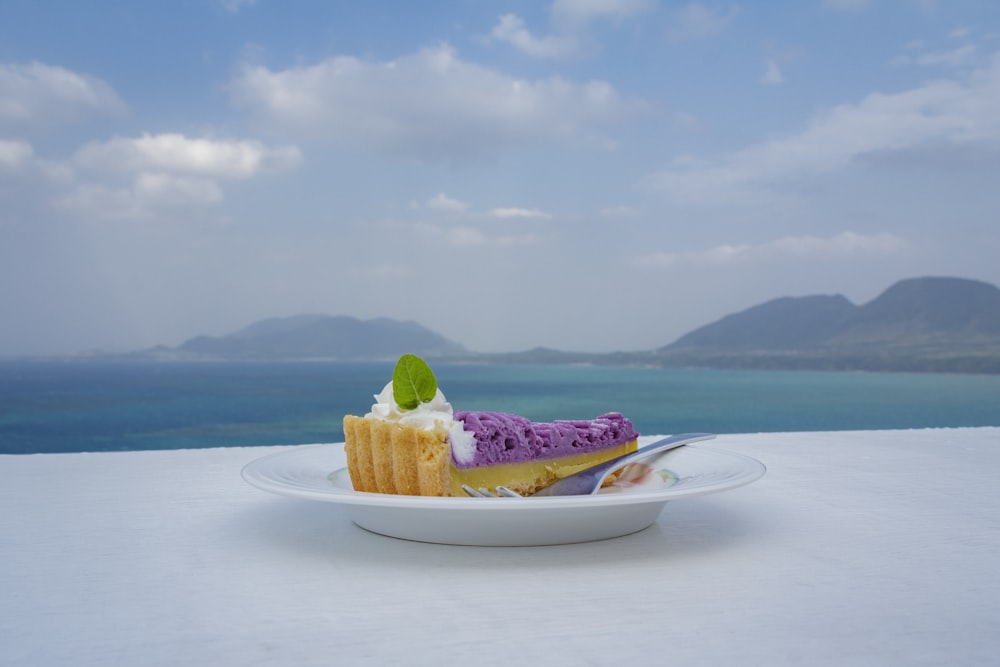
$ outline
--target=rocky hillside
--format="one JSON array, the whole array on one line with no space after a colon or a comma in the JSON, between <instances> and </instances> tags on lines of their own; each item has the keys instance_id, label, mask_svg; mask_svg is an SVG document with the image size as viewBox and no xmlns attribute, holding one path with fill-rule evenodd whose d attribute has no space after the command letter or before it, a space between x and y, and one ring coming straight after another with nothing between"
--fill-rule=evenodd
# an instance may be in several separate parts
<instances>
[{"instance_id":1,"label":"rocky hillside","mask_svg":"<svg viewBox=\"0 0 1000 667\"><path fill-rule=\"evenodd\" d=\"M1000 372L1000 289L986 282L958 278L923 277L899 281L867 304L855 305L842 296L785 297L769 301L703 326L654 352L660 363L671 365L703 365L719 367L822 368L878 370L940 370Z\"/></svg>"},{"instance_id":2,"label":"rocky hillside","mask_svg":"<svg viewBox=\"0 0 1000 667\"><path fill-rule=\"evenodd\" d=\"M412 353L430 358L466 354L464 347L414 322L380 318L365 320L344 316L300 315L286 318L271 318L254 323L234 333L219 337L201 336L193 338L174 348L159 347L148 353L161 358L192 359L272 359L394 360L404 353Z\"/></svg>"},{"instance_id":3,"label":"rocky hillside","mask_svg":"<svg viewBox=\"0 0 1000 667\"><path fill-rule=\"evenodd\" d=\"M697 349L778 351L839 348L858 346L889 345L896 347L915 347L931 345L959 346L989 342L1000 343L1000 289L985 282L955 278L915 278L896 283L872 301L858 307L842 296L815 296L779 298L728 316L688 333L661 350Z\"/></svg>"}]
</instances>

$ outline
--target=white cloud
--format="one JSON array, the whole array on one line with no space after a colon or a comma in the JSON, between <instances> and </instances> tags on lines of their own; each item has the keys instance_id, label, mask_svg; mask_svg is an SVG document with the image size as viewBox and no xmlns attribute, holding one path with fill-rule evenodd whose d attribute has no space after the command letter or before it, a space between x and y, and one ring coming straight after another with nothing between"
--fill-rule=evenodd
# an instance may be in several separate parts
<instances>
[{"instance_id":1,"label":"white cloud","mask_svg":"<svg viewBox=\"0 0 1000 667\"><path fill-rule=\"evenodd\" d=\"M471 227L464 226L456 227L449 231L447 240L452 245L461 247L486 245L489 241L485 233L478 229Z\"/></svg>"},{"instance_id":2,"label":"white cloud","mask_svg":"<svg viewBox=\"0 0 1000 667\"><path fill-rule=\"evenodd\" d=\"M784 82L784 76L778 64L773 60L769 60L766 65L765 72L761 79L762 83L770 85L776 85Z\"/></svg>"},{"instance_id":3,"label":"white cloud","mask_svg":"<svg viewBox=\"0 0 1000 667\"><path fill-rule=\"evenodd\" d=\"M183 208L194 210L219 203L223 198L223 191L214 181L204 178L180 176L173 174L145 172L136 174L131 183L123 186L100 183L84 183L76 185L66 194L55 198L55 207L69 211L85 219L143 222L152 220L165 210Z\"/></svg>"},{"instance_id":4,"label":"white cloud","mask_svg":"<svg viewBox=\"0 0 1000 667\"><path fill-rule=\"evenodd\" d=\"M959 67L967 65L974 64L978 56L978 48L974 45L966 45L947 51L928 53L916 58L915 62L920 65L927 66L940 66Z\"/></svg>"},{"instance_id":5,"label":"white cloud","mask_svg":"<svg viewBox=\"0 0 1000 667\"><path fill-rule=\"evenodd\" d=\"M674 11L671 15L671 24L666 36L672 41L677 42L706 38L723 32L739 13L738 8L734 7L724 10L711 8L701 3L694 2Z\"/></svg>"},{"instance_id":6,"label":"white cloud","mask_svg":"<svg viewBox=\"0 0 1000 667\"><path fill-rule=\"evenodd\" d=\"M891 61L892 66L901 66L916 65L927 67L943 67L956 68L974 66L980 61L980 49L975 45L970 44L948 50L927 52L917 55L906 54L898 56Z\"/></svg>"},{"instance_id":7,"label":"white cloud","mask_svg":"<svg viewBox=\"0 0 1000 667\"><path fill-rule=\"evenodd\" d=\"M860 163L895 169L927 169L957 173L962 171L977 174L982 174L1000 171L1000 141L975 141L948 145L932 144L918 145L896 149L875 150L859 155L857 159Z\"/></svg>"},{"instance_id":8,"label":"white cloud","mask_svg":"<svg viewBox=\"0 0 1000 667\"><path fill-rule=\"evenodd\" d=\"M653 253L637 257L631 262L638 267L648 269L661 269L704 265L715 266L762 261L772 261L778 258L794 258L812 260L826 258L841 258L863 256L878 257L896 254L908 246L900 237L887 233L880 233L868 235L846 231L830 237L802 236L789 236L758 244L727 244L696 251L677 251Z\"/></svg>"},{"instance_id":9,"label":"white cloud","mask_svg":"<svg viewBox=\"0 0 1000 667\"><path fill-rule=\"evenodd\" d=\"M579 42L576 38L566 35L549 35L541 37L536 37L525 27L522 19L514 14L505 14L499 18L498 24L492 29L491 36L495 39L508 43L520 51L532 57L547 58L562 58L570 56L577 52L580 46Z\"/></svg>"},{"instance_id":10,"label":"white cloud","mask_svg":"<svg viewBox=\"0 0 1000 667\"><path fill-rule=\"evenodd\" d=\"M416 210L424 208L433 211L444 213L469 213L468 219L477 219L481 221L485 218L530 220L528 219L551 219L553 215L539 209L518 207L498 207L483 211L473 211L471 205L442 192L426 200L423 204L411 201L410 208ZM417 223L424 227L425 231L430 231L434 233L444 233L441 227L425 222Z\"/></svg>"},{"instance_id":11,"label":"white cloud","mask_svg":"<svg viewBox=\"0 0 1000 667\"><path fill-rule=\"evenodd\" d=\"M54 204L58 208L73 212L82 218L106 220L129 220L134 221L151 219L152 215L150 210L142 206L131 188L110 187L102 184L82 184L73 189L69 194L56 198Z\"/></svg>"},{"instance_id":12,"label":"white cloud","mask_svg":"<svg viewBox=\"0 0 1000 667\"><path fill-rule=\"evenodd\" d=\"M230 179L245 180L266 171L295 168L301 161L301 153L295 146L269 147L255 140L219 140L187 137L180 134L144 134L135 138L116 137L107 141L90 143L80 147L68 161L47 163L49 174L62 174L60 186L49 197L56 207L74 213L83 219L146 221L161 219L170 210L185 207L185 219L205 219L206 215L217 218L211 210L224 199L224 192L218 181Z\"/></svg>"},{"instance_id":13,"label":"white cloud","mask_svg":"<svg viewBox=\"0 0 1000 667\"><path fill-rule=\"evenodd\" d=\"M648 11L654 8L656 4L654 0L555 0L552 5L551 12L554 21L558 24L565 26L579 26L598 18L605 18L617 20L629 18Z\"/></svg>"},{"instance_id":14,"label":"white cloud","mask_svg":"<svg viewBox=\"0 0 1000 667\"><path fill-rule=\"evenodd\" d=\"M763 251L786 256L811 257L829 256L882 255L893 254L904 249L907 244L902 238L889 233L861 234L849 230L831 237L793 236L780 238L760 247Z\"/></svg>"},{"instance_id":15,"label":"white cloud","mask_svg":"<svg viewBox=\"0 0 1000 667\"><path fill-rule=\"evenodd\" d=\"M493 217L505 219L506 218L537 219L551 219L553 215L537 209L531 209L512 207L492 208L489 213Z\"/></svg>"},{"instance_id":16,"label":"white cloud","mask_svg":"<svg viewBox=\"0 0 1000 667\"><path fill-rule=\"evenodd\" d=\"M15 169L20 167L30 161L34 154L33 146L25 141L0 139L0 167Z\"/></svg>"},{"instance_id":17,"label":"white cloud","mask_svg":"<svg viewBox=\"0 0 1000 667\"><path fill-rule=\"evenodd\" d=\"M15 124L21 126L45 125L72 122L91 114L117 114L125 111L125 105L111 87L101 79L77 73L61 67L34 62L26 65L12 64L0 64L0 124Z\"/></svg>"},{"instance_id":18,"label":"white cloud","mask_svg":"<svg viewBox=\"0 0 1000 667\"><path fill-rule=\"evenodd\" d=\"M501 15L491 33L492 38L509 44L526 55L538 58L566 58L579 55L585 51L588 46L586 35L589 24L598 19L606 19L616 21L627 19L655 8L655 0L555 0L551 8L551 17L555 30L553 34L537 36L527 29L522 18L512 13Z\"/></svg>"},{"instance_id":19,"label":"white cloud","mask_svg":"<svg viewBox=\"0 0 1000 667\"><path fill-rule=\"evenodd\" d=\"M197 205L217 203L223 199L222 191L216 183L208 179L184 177L171 174L159 173L141 173L135 178L134 192L139 201L147 205Z\"/></svg>"},{"instance_id":20,"label":"white cloud","mask_svg":"<svg viewBox=\"0 0 1000 667\"><path fill-rule=\"evenodd\" d=\"M843 170L857 163L872 152L900 150L932 143L948 148L957 144L1000 140L1000 55L996 55L988 67L960 79L931 81L913 89L895 93L872 93L857 103L838 106L818 115L800 133L750 146L715 161L676 162L674 166L649 177L642 185L647 189L661 192L677 202L711 205L745 203L772 196L799 179Z\"/></svg>"},{"instance_id":21,"label":"white cloud","mask_svg":"<svg viewBox=\"0 0 1000 667\"><path fill-rule=\"evenodd\" d=\"M448 196L442 192L427 200L426 204L427 208L437 211L452 213L459 213L468 210L468 204Z\"/></svg>"},{"instance_id":22,"label":"white cloud","mask_svg":"<svg viewBox=\"0 0 1000 667\"><path fill-rule=\"evenodd\" d=\"M145 134L136 138L117 137L104 142L95 142L85 145L75 153L74 162L81 166L116 171L163 170L207 175L224 178L248 178L265 169L287 169L297 167L302 158L299 149L293 146L269 148L254 140L228 141L186 137L180 134Z\"/></svg>"},{"instance_id":23,"label":"white cloud","mask_svg":"<svg viewBox=\"0 0 1000 667\"><path fill-rule=\"evenodd\" d=\"M703 130L703 123L694 115L686 112L676 111L670 114L669 121L673 126L691 132Z\"/></svg>"},{"instance_id":24,"label":"white cloud","mask_svg":"<svg viewBox=\"0 0 1000 667\"><path fill-rule=\"evenodd\" d=\"M606 128L648 112L647 104L620 96L610 84L600 81L573 83L557 77L534 81L522 80L460 59L450 47L428 48L394 61L374 62L347 56L334 57L316 64L274 72L262 66L247 67L229 87L235 103L251 109L268 128L292 136L348 143L387 153L412 155L425 159L459 159L493 155L518 144L534 144L555 139L592 141L600 138Z\"/></svg>"}]
</instances>

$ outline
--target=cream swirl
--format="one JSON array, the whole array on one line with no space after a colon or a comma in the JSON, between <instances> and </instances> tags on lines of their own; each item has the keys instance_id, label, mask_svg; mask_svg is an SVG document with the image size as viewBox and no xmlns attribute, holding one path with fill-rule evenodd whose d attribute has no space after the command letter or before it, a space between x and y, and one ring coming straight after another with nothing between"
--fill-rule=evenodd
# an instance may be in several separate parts
<instances>
[{"instance_id":1,"label":"cream swirl","mask_svg":"<svg viewBox=\"0 0 1000 667\"><path fill-rule=\"evenodd\" d=\"M403 410L395 403L392 384L390 380L379 394L374 396L376 402L365 417L392 422L424 430L432 430L439 424L448 431L454 459L459 463L469 463L475 455L475 435L464 430L464 422L454 420L452 407L441 390L437 389L434 398L430 401L421 403L413 410Z\"/></svg>"}]
</instances>

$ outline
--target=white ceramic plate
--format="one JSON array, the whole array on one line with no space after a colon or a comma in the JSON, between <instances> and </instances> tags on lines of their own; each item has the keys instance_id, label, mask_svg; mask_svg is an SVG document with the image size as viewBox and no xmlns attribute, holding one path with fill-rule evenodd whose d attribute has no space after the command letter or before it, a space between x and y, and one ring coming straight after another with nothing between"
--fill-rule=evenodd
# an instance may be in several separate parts
<instances>
[{"instance_id":1,"label":"white ceramic plate","mask_svg":"<svg viewBox=\"0 0 1000 667\"><path fill-rule=\"evenodd\" d=\"M353 522L369 531L398 538L435 543L486 546L519 546L576 543L617 537L642 530L655 522L667 501L727 490L751 483L762 476L766 469L759 461L740 454L689 445L666 453L656 462L595 495L510 499L425 497L355 492L349 479L342 443L338 444L301 446L257 459L243 468L242 477L254 487L281 495L344 504Z\"/></svg>"}]
</instances>

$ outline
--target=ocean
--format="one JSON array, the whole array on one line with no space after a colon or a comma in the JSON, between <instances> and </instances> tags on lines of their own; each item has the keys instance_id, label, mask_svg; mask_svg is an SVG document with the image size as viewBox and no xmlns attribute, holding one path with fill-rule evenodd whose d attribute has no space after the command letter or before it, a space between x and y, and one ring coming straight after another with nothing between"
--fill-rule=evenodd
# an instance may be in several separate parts
<instances>
[{"instance_id":1,"label":"ocean","mask_svg":"<svg viewBox=\"0 0 1000 667\"><path fill-rule=\"evenodd\" d=\"M394 363L298 362L227 362L75 361L71 362L1 361L0 366L0 454L143 450L340 442L342 415L367 413L375 395L391 377ZM433 364L441 388L456 408L494 410L521 414L538 421L591 418L608 411L623 411L644 435L693 431L727 433L983 426L1000 426L1000 375L908 374L789 371L740 371L577 366L461 365Z\"/></svg>"}]
</instances>

